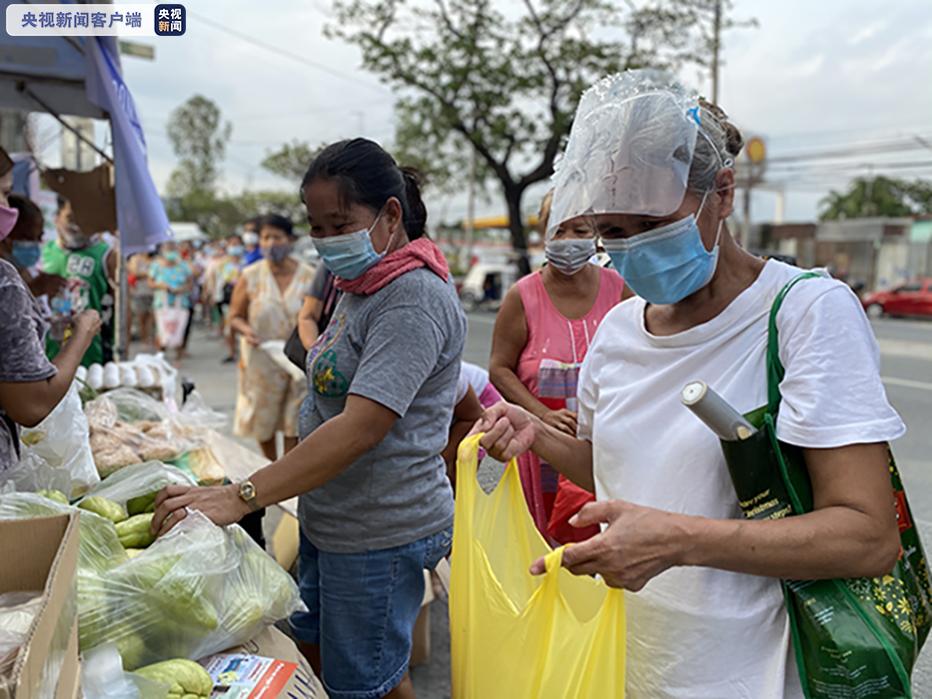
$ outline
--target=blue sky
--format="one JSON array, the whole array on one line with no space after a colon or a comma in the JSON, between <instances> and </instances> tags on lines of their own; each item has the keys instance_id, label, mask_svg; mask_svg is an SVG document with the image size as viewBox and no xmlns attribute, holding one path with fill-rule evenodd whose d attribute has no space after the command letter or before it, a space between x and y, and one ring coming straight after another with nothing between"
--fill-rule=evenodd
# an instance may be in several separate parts
<instances>
[{"instance_id":1,"label":"blue sky","mask_svg":"<svg viewBox=\"0 0 932 699\"><path fill-rule=\"evenodd\" d=\"M175 162L164 130L171 110L196 92L215 100L234 129L224 169L223 187L231 192L260 187L288 188L295 185L265 173L258 165L265 153L287 140L300 139L316 143L363 134L387 144L392 137L392 95L375 77L359 69L359 54L353 47L323 38L322 29L329 16L328 0L197 0L189 3L188 32L183 38L152 39L157 55L154 63L124 57L124 73L136 99L150 143L150 162L157 184L162 188ZM932 7L927 0L902 0L880 4L873 0L734 0L736 18L756 17L759 27L732 31L725 34L720 103L747 135L764 136L770 157L867 145L924 136L932 145ZM815 215L817 202L830 186L841 187L851 175L885 171L882 164L897 161L932 161L932 148L892 154L871 153L850 161L843 169L831 162L773 169L771 179L786 182L786 219L807 220ZM217 22L317 64L314 68L245 42L208 25L198 17ZM435 219L455 220L465 212L463 196L431 199L428 203ZM776 196L763 191L754 196L753 213L756 220L771 220ZM708 93L708 77L689 67L680 77ZM500 213L501 207L494 197L479 213ZM897 170L903 174L932 176L932 168Z\"/></svg>"}]
</instances>

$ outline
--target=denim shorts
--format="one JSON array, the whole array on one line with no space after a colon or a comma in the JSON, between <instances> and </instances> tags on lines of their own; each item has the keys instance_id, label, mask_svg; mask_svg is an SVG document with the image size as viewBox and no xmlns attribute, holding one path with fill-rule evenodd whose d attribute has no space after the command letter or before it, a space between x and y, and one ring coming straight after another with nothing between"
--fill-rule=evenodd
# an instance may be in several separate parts
<instances>
[{"instance_id":1,"label":"denim shorts","mask_svg":"<svg viewBox=\"0 0 932 699\"><path fill-rule=\"evenodd\" d=\"M320 645L323 681L328 694L335 699L379 699L398 685L407 671L411 652L413 628L424 596L424 569L433 569L451 550L452 527L406 545L356 554L330 553L318 549L301 533L299 550L299 589L308 611L295 613L289 620L295 637L302 642Z\"/></svg>"}]
</instances>

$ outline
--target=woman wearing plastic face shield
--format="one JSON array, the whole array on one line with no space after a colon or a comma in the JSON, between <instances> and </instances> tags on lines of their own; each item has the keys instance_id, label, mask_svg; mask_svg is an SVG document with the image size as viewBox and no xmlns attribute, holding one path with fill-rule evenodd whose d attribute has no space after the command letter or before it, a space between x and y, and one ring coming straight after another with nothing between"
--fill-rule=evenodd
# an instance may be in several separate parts
<instances>
[{"instance_id":1,"label":"woman wearing plastic face shield","mask_svg":"<svg viewBox=\"0 0 932 699\"><path fill-rule=\"evenodd\" d=\"M599 325L608 311L629 295L622 280L614 270L601 268L589 262L597 250L594 230L585 217L575 217L550 231L545 244L546 266L540 271L521 279L506 295L496 320L490 360L490 379L506 400L521 406L548 425L569 435L576 435L576 387L579 369ZM520 457L519 468L528 507L539 529L544 535L561 542L582 540L593 534L592 530L576 530L566 522L590 497L564 478L558 479L558 473L530 451ZM548 193L541 206L541 232L546 234L553 193Z\"/></svg>"},{"instance_id":2,"label":"woman wearing plastic face shield","mask_svg":"<svg viewBox=\"0 0 932 699\"><path fill-rule=\"evenodd\" d=\"M775 260L762 261L738 247L725 222L732 208L734 177L731 167L742 140L723 112L655 73L629 72L603 81L583 96L562 165L555 177L555 221L588 212L594 218L609 253L639 297L618 307L602 323L579 377L577 438L558 430L523 408L503 403L490 409L475 429L486 432L481 444L500 460L530 450L598 497L575 517L575 526L605 525L603 532L564 551L563 564L576 574L600 574L608 584L638 593L627 595L627 697L803 697L779 581L883 576L893 568L900 546L887 463L886 443L902 435L906 428L887 400L879 375L877 345L857 298L842 283L826 278L809 279L792 288L777 315L779 356L786 370L776 428L779 440L801 447L814 495L813 512L776 520L744 520L717 436L680 403L680 392L687 383L701 378L742 414L768 403L765 364L769 311L778 292L801 271ZM540 560L531 572L544 571Z\"/></svg>"}]
</instances>

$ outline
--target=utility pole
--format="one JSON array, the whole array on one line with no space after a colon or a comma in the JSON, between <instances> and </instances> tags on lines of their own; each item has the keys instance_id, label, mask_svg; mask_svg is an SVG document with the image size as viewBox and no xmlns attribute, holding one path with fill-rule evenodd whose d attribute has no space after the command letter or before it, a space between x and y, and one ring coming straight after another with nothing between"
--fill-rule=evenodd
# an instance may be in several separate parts
<instances>
[{"instance_id":1,"label":"utility pole","mask_svg":"<svg viewBox=\"0 0 932 699\"><path fill-rule=\"evenodd\" d=\"M712 60L711 64L712 78L712 102L717 104L719 95L719 63L720 41L722 0L716 0L714 8L713 38L712 45Z\"/></svg>"},{"instance_id":2,"label":"utility pole","mask_svg":"<svg viewBox=\"0 0 932 699\"><path fill-rule=\"evenodd\" d=\"M466 219L464 227L466 239L466 248L468 257L467 264L471 260L473 251L474 237L475 201L477 158L476 149L466 140L466 144L469 149L468 181L467 190L467 204Z\"/></svg>"}]
</instances>

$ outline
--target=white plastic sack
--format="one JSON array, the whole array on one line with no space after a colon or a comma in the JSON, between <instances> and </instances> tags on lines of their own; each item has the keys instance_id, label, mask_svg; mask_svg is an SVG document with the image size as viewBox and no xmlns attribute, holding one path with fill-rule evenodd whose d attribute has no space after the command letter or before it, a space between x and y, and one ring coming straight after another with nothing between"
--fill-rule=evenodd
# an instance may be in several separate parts
<instances>
[{"instance_id":1,"label":"white plastic sack","mask_svg":"<svg viewBox=\"0 0 932 699\"><path fill-rule=\"evenodd\" d=\"M84 694L83 699L168 699L170 687L166 684L154 682L138 675L124 672L120 653L114 644L104 644L83 654L81 673L81 684Z\"/></svg>"},{"instance_id":2,"label":"white plastic sack","mask_svg":"<svg viewBox=\"0 0 932 699\"><path fill-rule=\"evenodd\" d=\"M185 329L191 312L187 309L176 307L169 307L156 310L155 314L157 329L158 342L164 349L176 349L183 344Z\"/></svg>"},{"instance_id":3,"label":"white plastic sack","mask_svg":"<svg viewBox=\"0 0 932 699\"><path fill-rule=\"evenodd\" d=\"M18 490L37 490L45 488L59 489L71 496L78 495L100 481L89 443L89 426L79 396L78 385L75 381L62 400L48 416L36 427L23 430L21 434L22 445L20 464L13 469L10 475Z\"/></svg>"}]
</instances>

